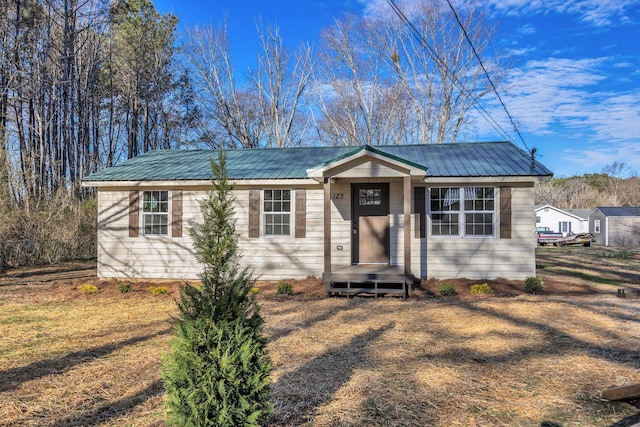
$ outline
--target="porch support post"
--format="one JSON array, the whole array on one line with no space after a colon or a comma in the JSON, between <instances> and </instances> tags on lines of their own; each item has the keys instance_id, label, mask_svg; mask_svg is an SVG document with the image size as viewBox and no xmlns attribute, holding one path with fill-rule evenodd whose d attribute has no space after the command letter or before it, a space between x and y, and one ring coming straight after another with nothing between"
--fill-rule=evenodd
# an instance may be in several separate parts
<instances>
[{"instance_id":1,"label":"porch support post","mask_svg":"<svg viewBox=\"0 0 640 427\"><path fill-rule=\"evenodd\" d=\"M330 178L324 177L324 224L323 228L324 232L324 273L331 273L331 217Z\"/></svg>"},{"instance_id":2,"label":"porch support post","mask_svg":"<svg viewBox=\"0 0 640 427\"><path fill-rule=\"evenodd\" d=\"M404 176L403 178L404 224L404 273L407 275L411 274L411 176Z\"/></svg>"}]
</instances>

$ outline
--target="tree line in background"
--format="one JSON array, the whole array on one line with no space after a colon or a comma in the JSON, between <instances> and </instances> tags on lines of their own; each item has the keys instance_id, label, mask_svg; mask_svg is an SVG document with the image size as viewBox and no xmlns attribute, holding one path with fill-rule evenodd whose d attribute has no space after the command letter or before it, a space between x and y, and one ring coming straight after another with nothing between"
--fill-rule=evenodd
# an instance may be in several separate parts
<instances>
[{"instance_id":1,"label":"tree line in background","mask_svg":"<svg viewBox=\"0 0 640 427\"><path fill-rule=\"evenodd\" d=\"M424 0L405 12L425 40L418 40L399 19L345 16L323 30L317 47L306 45L294 50L285 44L276 26L255 22L259 51L255 65L240 73L227 37L227 22L187 30L186 34L178 38L176 16L158 13L151 0L5 0L0 3L0 202L35 210L60 191L79 199L89 194L80 186L83 176L153 149L198 146L233 148L278 147L317 144L345 145L455 142L464 129L473 100L484 96L489 86L455 18L435 0ZM463 22L479 53L484 53L494 31L479 9L467 8ZM500 80L499 60L486 60L496 82Z\"/></svg>"},{"instance_id":2,"label":"tree line in background","mask_svg":"<svg viewBox=\"0 0 640 427\"><path fill-rule=\"evenodd\" d=\"M630 171L624 162L615 162L605 166L600 173L595 173L563 178L558 178L536 184L535 191L535 204L540 205L548 204L563 209L593 209L600 206L640 206L640 179L635 172Z\"/></svg>"},{"instance_id":3,"label":"tree line in background","mask_svg":"<svg viewBox=\"0 0 640 427\"><path fill-rule=\"evenodd\" d=\"M232 51L226 22L188 29L185 34L177 34L177 17L157 12L151 0L3 0L0 4L0 217L0 242L4 242L4 250L25 240L40 245L42 254L29 257L35 261L60 259L58 255L45 254L46 243L70 227L84 242L68 242L69 254L73 245L90 248L95 239L95 207L92 190L81 187L81 178L118 162L158 148L258 148L322 144L346 145L454 142L464 137L472 120L469 112L475 101L489 92L490 85L454 15L437 0L421 0L405 12L417 34L390 12L384 18L343 16L324 29L316 46L305 44L293 49L284 42L277 26L255 22L259 53L254 64L242 73ZM495 29L481 10L470 6L461 11L460 19L495 84L499 86L506 71L499 54L489 52ZM79 217L91 222L73 225Z\"/></svg>"}]
</instances>

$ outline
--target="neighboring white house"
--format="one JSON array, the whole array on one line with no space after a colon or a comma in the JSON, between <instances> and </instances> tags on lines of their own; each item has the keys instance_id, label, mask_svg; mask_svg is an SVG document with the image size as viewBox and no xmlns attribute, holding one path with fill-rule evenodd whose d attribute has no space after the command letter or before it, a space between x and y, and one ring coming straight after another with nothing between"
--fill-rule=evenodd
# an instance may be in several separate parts
<instances>
[{"instance_id":1,"label":"neighboring white house","mask_svg":"<svg viewBox=\"0 0 640 427\"><path fill-rule=\"evenodd\" d=\"M596 244L606 246L621 246L625 247L636 246L640 246L640 207L597 207L589 214L590 229L596 239Z\"/></svg>"},{"instance_id":2,"label":"neighboring white house","mask_svg":"<svg viewBox=\"0 0 640 427\"><path fill-rule=\"evenodd\" d=\"M536 227L547 227L553 231L562 233L563 235L583 233L589 232L589 214L592 210L584 209L562 209L549 205L539 205L534 208L536 223Z\"/></svg>"},{"instance_id":3,"label":"neighboring white house","mask_svg":"<svg viewBox=\"0 0 640 427\"><path fill-rule=\"evenodd\" d=\"M228 150L228 174L234 185L236 221L242 265L253 269L256 275L266 280L312 276L323 277L327 290L332 291L356 281L372 288L398 274L404 278L453 278L490 279L500 277L520 279L535 275L535 241L531 232L535 225L532 214L534 182L551 179L552 172L510 142L493 142L402 146L320 147ZM144 154L85 178L83 185L98 188L98 276L117 278L197 278L202 268L196 260L187 228L191 221L202 221L198 203L210 187L210 159L217 160L215 150L161 150Z\"/></svg>"}]
</instances>

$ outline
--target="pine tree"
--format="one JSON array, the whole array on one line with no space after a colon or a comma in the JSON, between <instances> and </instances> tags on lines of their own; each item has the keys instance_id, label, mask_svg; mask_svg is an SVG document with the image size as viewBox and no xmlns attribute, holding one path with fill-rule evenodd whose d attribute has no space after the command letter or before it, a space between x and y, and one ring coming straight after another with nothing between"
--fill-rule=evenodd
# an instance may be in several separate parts
<instances>
[{"instance_id":1,"label":"pine tree","mask_svg":"<svg viewBox=\"0 0 640 427\"><path fill-rule=\"evenodd\" d=\"M190 230L198 258L204 265L200 286L184 285L177 303L179 314L174 323L175 334L171 344L171 354L166 358L162 371L168 397L169 423L182 426L257 426L269 419L272 409L269 401L271 364L266 351L266 340L262 333L263 320L251 291L255 281L247 269L240 269L238 248L235 227L232 191L233 187L228 181L225 152L219 151L218 162L211 161L213 190L200 204L203 220L202 224L192 224Z\"/></svg>"}]
</instances>

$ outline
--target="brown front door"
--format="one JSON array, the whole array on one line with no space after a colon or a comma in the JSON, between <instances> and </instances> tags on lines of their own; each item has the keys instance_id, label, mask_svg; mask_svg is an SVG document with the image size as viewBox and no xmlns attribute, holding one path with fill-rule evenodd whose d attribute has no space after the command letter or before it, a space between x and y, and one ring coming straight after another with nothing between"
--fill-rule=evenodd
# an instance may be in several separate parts
<instances>
[{"instance_id":1,"label":"brown front door","mask_svg":"<svg viewBox=\"0 0 640 427\"><path fill-rule=\"evenodd\" d=\"M389 183L377 183L375 184L352 184L352 263L357 264L389 264L390 256L389 196Z\"/></svg>"}]
</instances>

